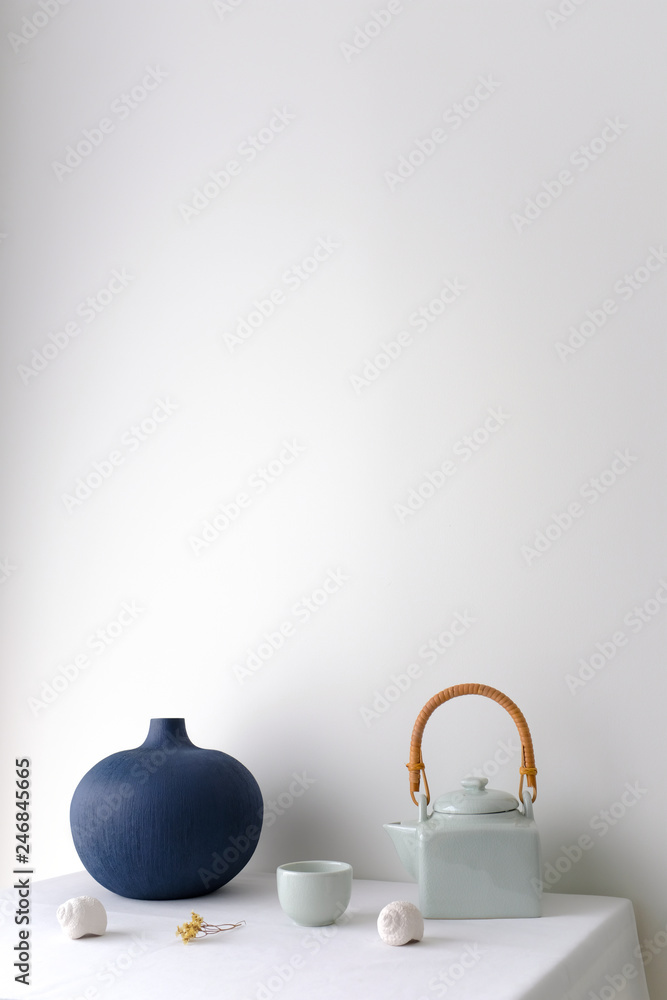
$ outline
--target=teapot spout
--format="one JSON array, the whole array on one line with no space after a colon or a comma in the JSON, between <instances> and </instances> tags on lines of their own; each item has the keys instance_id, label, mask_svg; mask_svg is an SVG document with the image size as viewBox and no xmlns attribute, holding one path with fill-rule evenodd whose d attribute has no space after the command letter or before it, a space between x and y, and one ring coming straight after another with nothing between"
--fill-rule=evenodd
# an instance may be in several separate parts
<instances>
[{"instance_id":1,"label":"teapot spout","mask_svg":"<svg viewBox=\"0 0 667 1000\"><path fill-rule=\"evenodd\" d=\"M404 867L413 880L417 881L417 831L416 824L408 822L395 822L382 825L393 841L399 857Z\"/></svg>"}]
</instances>

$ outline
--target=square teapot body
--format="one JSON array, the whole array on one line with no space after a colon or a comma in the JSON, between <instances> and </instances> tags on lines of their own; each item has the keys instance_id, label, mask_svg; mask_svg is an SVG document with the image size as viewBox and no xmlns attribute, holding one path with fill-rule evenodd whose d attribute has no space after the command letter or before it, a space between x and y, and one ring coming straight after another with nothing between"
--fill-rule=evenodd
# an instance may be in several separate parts
<instances>
[{"instance_id":1,"label":"square teapot body","mask_svg":"<svg viewBox=\"0 0 667 1000\"><path fill-rule=\"evenodd\" d=\"M431 817L418 822L416 847L420 908L423 916L429 918L466 918L537 917L541 915L541 857L539 835L534 819L516 811L476 815L450 815L434 812Z\"/></svg>"}]
</instances>

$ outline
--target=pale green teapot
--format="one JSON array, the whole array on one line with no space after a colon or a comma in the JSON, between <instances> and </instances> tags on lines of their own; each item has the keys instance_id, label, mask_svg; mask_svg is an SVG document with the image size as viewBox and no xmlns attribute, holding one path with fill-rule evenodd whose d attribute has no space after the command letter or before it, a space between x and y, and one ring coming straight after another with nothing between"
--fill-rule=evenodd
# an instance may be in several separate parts
<instances>
[{"instance_id":1,"label":"pale green teapot","mask_svg":"<svg viewBox=\"0 0 667 1000\"><path fill-rule=\"evenodd\" d=\"M424 917L438 918L533 917L541 916L541 860L539 836L532 811L537 791L532 741L525 718L512 701L496 689L478 684L465 684L446 689L430 699L419 714L413 730L409 764L411 798L420 810L415 821L384 824L407 871L419 884L419 906ZM421 741L426 722L436 707L453 698L465 694L481 694L496 701L512 715L518 730L522 746L519 794L521 802L509 793L486 788L487 778L469 777L460 782L464 788L439 796L430 815L427 809L430 793L424 772L425 794L419 792L424 765L421 752ZM524 791L524 777L528 786Z\"/></svg>"}]
</instances>

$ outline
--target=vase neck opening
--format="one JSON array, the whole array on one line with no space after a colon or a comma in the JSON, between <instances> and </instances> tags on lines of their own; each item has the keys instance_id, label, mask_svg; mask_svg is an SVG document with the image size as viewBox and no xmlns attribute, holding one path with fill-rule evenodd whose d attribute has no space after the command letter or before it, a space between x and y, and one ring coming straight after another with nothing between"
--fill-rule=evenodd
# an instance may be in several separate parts
<instances>
[{"instance_id":1,"label":"vase neck opening","mask_svg":"<svg viewBox=\"0 0 667 1000\"><path fill-rule=\"evenodd\" d=\"M192 746L186 731L184 718L155 718L150 720L149 732L143 746L145 748L162 746L166 744L176 747Z\"/></svg>"}]
</instances>

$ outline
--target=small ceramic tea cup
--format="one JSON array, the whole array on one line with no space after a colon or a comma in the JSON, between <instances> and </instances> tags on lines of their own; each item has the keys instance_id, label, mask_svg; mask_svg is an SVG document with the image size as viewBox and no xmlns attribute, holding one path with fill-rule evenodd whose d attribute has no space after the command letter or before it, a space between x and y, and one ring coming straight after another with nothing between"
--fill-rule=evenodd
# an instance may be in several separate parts
<instances>
[{"instance_id":1,"label":"small ceramic tea cup","mask_svg":"<svg viewBox=\"0 0 667 1000\"><path fill-rule=\"evenodd\" d=\"M305 926L323 926L331 924L345 912L350 900L353 874L352 867L348 863L329 861L304 861L284 864L277 868L277 888L280 904L285 913L298 924Z\"/></svg>"}]
</instances>

